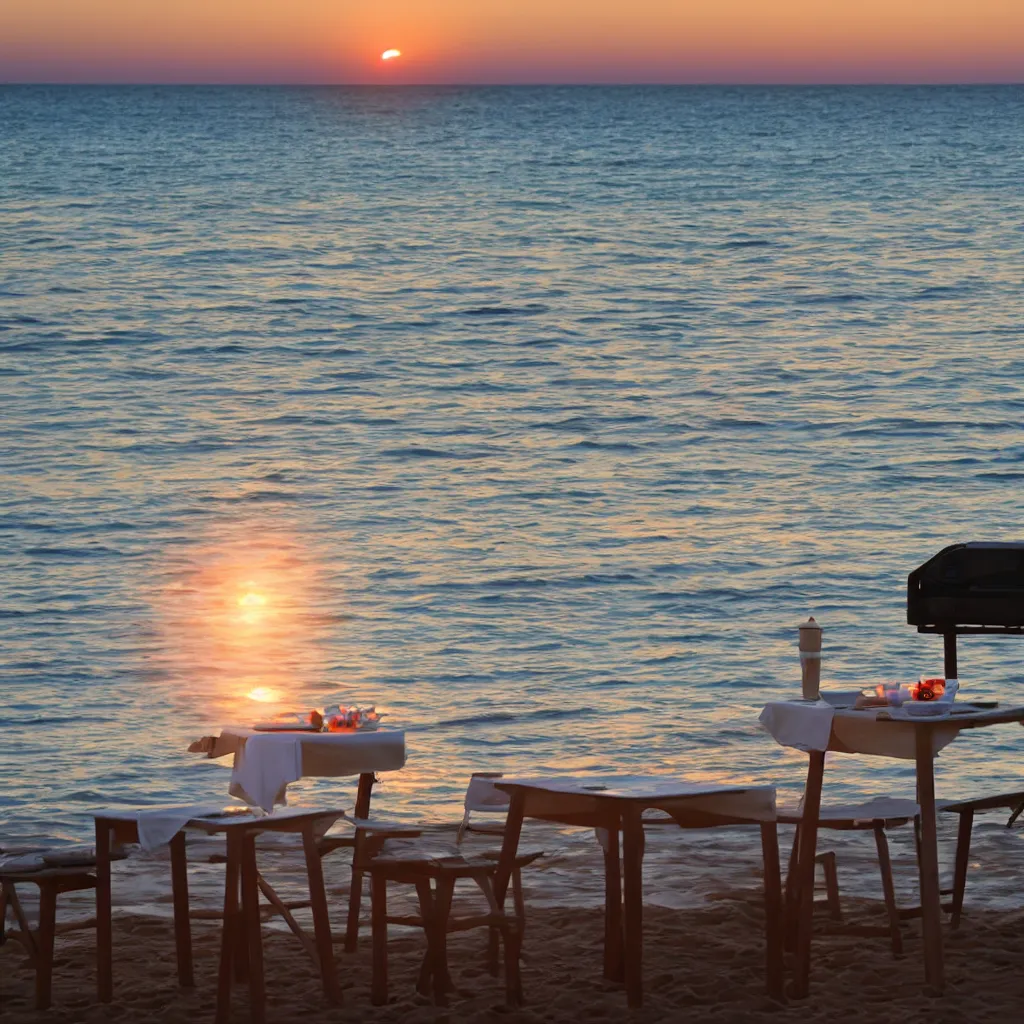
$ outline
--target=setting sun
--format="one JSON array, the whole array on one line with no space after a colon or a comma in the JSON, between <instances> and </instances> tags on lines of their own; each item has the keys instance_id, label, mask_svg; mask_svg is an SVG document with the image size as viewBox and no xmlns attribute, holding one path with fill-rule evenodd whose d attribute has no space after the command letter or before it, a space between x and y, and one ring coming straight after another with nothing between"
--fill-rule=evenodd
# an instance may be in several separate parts
<instances>
[{"instance_id":1,"label":"setting sun","mask_svg":"<svg viewBox=\"0 0 1024 1024\"><path fill-rule=\"evenodd\" d=\"M381 55L381 61L387 61L401 57L401 51L397 49L386 49Z\"/></svg>"}]
</instances>

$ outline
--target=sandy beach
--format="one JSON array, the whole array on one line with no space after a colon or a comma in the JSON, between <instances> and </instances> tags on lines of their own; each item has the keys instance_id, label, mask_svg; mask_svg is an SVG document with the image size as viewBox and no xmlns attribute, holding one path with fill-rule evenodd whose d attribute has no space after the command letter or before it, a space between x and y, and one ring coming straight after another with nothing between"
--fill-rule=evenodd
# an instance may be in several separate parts
<instances>
[{"instance_id":1,"label":"sandy beach","mask_svg":"<svg viewBox=\"0 0 1024 1024\"><path fill-rule=\"evenodd\" d=\"M981 887L969 896L960 932L945 930L947 991L940 1000L924 997L919 921L904 924L904 958L892 959L868 843L837 836L843 899L843 923L831 923L823 907L817 912L811 992L808 1000L779 1005L765 995L759 848L749 830L719 830L715 846L686 842L675 829L652 829L646 858L644 947L645 1007L631 1014L622 987L602 979L601 857L591 835L575 829L578 855L547 857L525 877L527 912L523 967L524 1009L506 1010L502 978L491 978L484 965L485 933L479 930L450 936L450 961L456 988L448 1008L435 1008L413 988L425 945L420 933L391 928L389 1006L372 1007L367 904L359 952L348 957L336 946L345 1004L340 1010L326 1005L313 964L277 918L264 927L268 1021L451 1022L512 1021L560 1023L579 1020L831 1022L836 1019L883 1023L926 1020L933 1024L1007 1020L1017 1015L1024 986L1018 969L1024 955L1024 914L1001 903L994 908ZM114 920L115 1002L109 1007L96 1003L94 935L85 930L57 938L52 1009L43 1015L33 1010L32 974L17 942L0 947L0 989L4 1021L98 1024L108 1021L202 1022L213 1019L220 932L218 922L193 921L196 989L183 993L177 986L166 864L137 858L117 864L114 897L121 896ZM900 906L912 905L914 863L909 829L892 833ZM345 858L325 860L334 934L341 936L348 888ZM275 855L263 856L272 881L299 896L299 864L293 854ZM196 862L193 881L210 876L196 891L193 907L215 905L217 866ZM1012 860L993 846L980 845L980 874L993 874L996 860L1003 866L1004 890ZM91 913L91 899L68 898L61 920ZM243 983L234 987L234 1020L247 1021L247 989ZM389 907L400 913L408 896L401 887L389 892ZM546 842L554 836L542 826L531 835ZM152 902L137 902L143 891Z\"/></svg>"},{"instance_id":2,"label":"sandy beach","mask_svg":"<svg viewBox=\"0 0 1024 1024\"><path fill-rule=\"evenodd\" d=\"M482 932L453 936L450 945L453 977L458 990L447 1009L435 1008L413 990L423 942L410 934L392 940L391 1001L387 1007L371 1007L368 941L355 956L338 959L345 1000L341 1009L326 1006L313 967L291 935L272 933L265 940L269 1021L318 1023L343 1020L364 1022L481 1021L564 1022L583 1020L824 1022L839 1019L869 1022L929 1021L935 1024L1009 1020L1018 1014L1022 987L1019 970L1024 944L1021 913L991 912L970 918L947 942L948 993L940 1000L922 997L919 936L907 928L907 955L900 961L891 960L884 936L859 934L880 924L881 905L873 900L848 901L846 923L840 928L819 917L811 998L784 1006L772 1002L763 992L761 914L753 893L718 898L697 909L680 911L647 907L645 943L646 1005L630 1014L620 987L602 980L600 969L601 912L593 908L557 907L531 912L524 950L523 976L527 1005L517 1012L504 1009L502 980L491 978L484 967ZM32 1011L32 975L12 942L0 951L4 1018L14 1024L44 1020L60 1024L146 1020L175 1024L212 1019L218 946L218 927L199 923L194 931L197 989L186 994L177 989L170 922L153 917L123 916L115 921L116 999L111 1007L96 1004L93 943L88 932L66 937L59 945L52 1010L40 1015ZM236 992L234 1020L247 1020L247 997L243 985Z\"/></svg>"}]
</instances>

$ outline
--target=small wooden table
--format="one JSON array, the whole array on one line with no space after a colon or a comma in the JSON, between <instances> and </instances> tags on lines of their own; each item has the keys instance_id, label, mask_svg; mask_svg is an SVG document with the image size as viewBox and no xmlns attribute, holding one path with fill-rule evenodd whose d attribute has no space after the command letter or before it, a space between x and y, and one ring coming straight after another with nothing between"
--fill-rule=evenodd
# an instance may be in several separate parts
<instances>
[{"instance_id":1,"label":"small wooden table","mask_svg":"<svg viewBox=\"0 0 1024 1024\"><path fill-rule=\"evenodd\" d=\"M635 1009L643 1004L642 955L642 863L644 844L643 811L661 809L683 828L704 828L738 824L759 824L764 862L766 929L766 973L769 994L781 1000L783 996L782 906L774 788L769 786L709 786L656 777L502 779L494 784L512 798L494 887L498 905L502 907L514 866L524 817L577 826L607 829L609 837L605 854L605 921L604 976L625 982L628 1005ZM620 883L619 833L622 837L622 858Z\"/></svg>"},{"instance_id":2,"label":"small wooden table","mask_svg":"<svg viewBox=\"0 0 1024 1024\"><path fill-rule=\"evenodd\" d=\"M369 812L370 793L376 773L398 770L404 767L406 756L404 731L385 729L344 732L275 731L267 732L241 727L225 727L218 736L207 738L190 747L214 759L232 755L233 762L229 793L246 803L270 811L275 804L283 803L287 785L301 778L327 778L359 776L360 782L355 811L356 817L366 817Z\"/></svg>"},{"instance_id":3,"label":"small wooden table","mask_svg":"<svg viewBox=\"0 0 1024 1024\"><path fill-rule=\"evenodd\" d=\"M188 748L214 759L232 755L233 761L229 793L249 804L270 811L275 804L284 802L287 785L301 778L330 778L358 776L358 787L354 810L355 819L364 820L369 817L372 792L377 773L399 770L404 767L406 756L404 731L388 729L324 732L297 730L263 731L247 727L227 726L215 737L209 736ZM363 872L354 856L346 927L345 952L354 953L357 947L363 884ZM334 841L332 848L355 847L353 838Z\"/></svg>"},{"instance_id":4,"label":"small wooden table","mask_svg":"<svg viewBox=\"0 0 1024 1024\"><path fill-rule=\"evenodd\" d=\"M216 1014L217 1024L226 1024L229 1018L233 969L236 959L247 968L251 1003L250 1019L258 1024L265 1020L265 995L259 901L261 890L299 939L318 966L326 996L333 1005L342 1001L336 974L332 938L318 842L318 827L346 816L343 809L308 809L296 808L261 817L249 814L190 818L170 841L175 938L179 984L188 988L194 985L188 894L185 830L201 831L209 835L225 834L227 851L222 934ZM139 842L139 812L103 811L95 817L96 857L96 905L98 992L101 1003L113 1001L113 987L111 871L112 847L118 843ZM258 872L255 853L255 837L264 832L293 833L302 837L314 925L315 943L301 930L288 910Z\"/></svg>"},{"instance_id":5,"label":"small wooden table","mask_svg":"<svg viewBox=\"0 0 1024 1024\"><path fill-rule=\"evenodd\" d=\"M808 751L809 761L797 858L799 896L796 936L796 965L792 996L803 999L808 994L812 935L814 867L826 750L915 760L921 826L920 875L923 953L927 991L941 995L945 985L935 796L934 761L939 751L957 738L962 731L1010 723L1024 723L1024 706L982 710L972 709L969 702L957 703L954 712L943 717L903 717L898 709L874 708L859 710L835 707L831 711L821 703L786 701L767 704L760 719L777 742Z\"/></svg>"}]
</instances>

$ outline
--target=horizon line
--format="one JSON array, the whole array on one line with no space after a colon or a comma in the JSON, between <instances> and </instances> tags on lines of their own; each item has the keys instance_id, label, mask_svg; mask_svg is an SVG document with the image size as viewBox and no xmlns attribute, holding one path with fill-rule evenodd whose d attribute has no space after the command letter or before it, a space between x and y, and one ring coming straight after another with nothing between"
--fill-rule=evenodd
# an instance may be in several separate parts
<instances>
[{"instance_id":1,"label":"horizon line","mask_svg":"<svg viewBox=\"0 0 1024 1024\"><path fill-rule=\"evenodd\" d=\"M1019 80L948 80L893 81L887 80L848 81L662 81L589 81L569 82L547 81L499 82L426 82L266 81L251 80L223 81L185 80L180 81L116 80L0 80L0 86L89 87L139 87L254 88L351 88L384 89L459 88L723 88L939 88L1023 87L1023 78Z\"/></svg>"}]
</instances>

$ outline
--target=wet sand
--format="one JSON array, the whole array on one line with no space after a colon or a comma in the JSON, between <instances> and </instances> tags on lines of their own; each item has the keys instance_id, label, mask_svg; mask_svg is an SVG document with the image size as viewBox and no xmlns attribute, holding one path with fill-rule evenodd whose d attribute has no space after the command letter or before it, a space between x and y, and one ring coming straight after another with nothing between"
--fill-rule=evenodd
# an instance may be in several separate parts
<instances>
[{"instance_id":1,"label":"wet sand","mask_svg":"<svg viewBox=\"0 0 1024 1024\"><path fill-rule=\"evenodd\" d=\"M523 981L527 1004L522 1010L506 1011L502 981L485 971L483 930L450 937L452 975L457 988L447 1009L436 1009L413 990L423 948L422 937L409 931L394 935L391 946L391 1002L385 1007L371 1007L369 937L354 956L338 955L345 1005L333 1009L325 1004L314 967L291 934L268 930L265 935L268 1017L271 1022L464 1022L498 1021L560 1024L578 1020L832 1022L838 1019L887 1024L1003 1021L1018 1018L1024 991L1024 912L986 910L966 916L960 933L946 936L948 992L941 1000L923 996L919 924L904 926L906 954L899 962L891 958L881 902L864 899L845 899L842 926L818 914L811 996L806 1001L777 1005L764 994L762 915L755 891L722 893L697 907L676 909L645 907L645 960L646 1002L642 1011L628 1012L622 987L601 978L602 912L592 907L543 907L530 910L524 946ZM196 990L184 993L177 988L171 925L165 918L128 914L115 917L115 1002L110 1007L96 1004L94 939L88 931L58 937L53 1009L42 1015L32 1010L32 975L16 942L0 948L1 1016L12 1024L41 1020L56 1024L147 1021L181 1024L212 1020L219 948L217 923L195 922ZM236 987L234 1021L249 1019L245 985Z\"/></svg>"}]
</instances>

